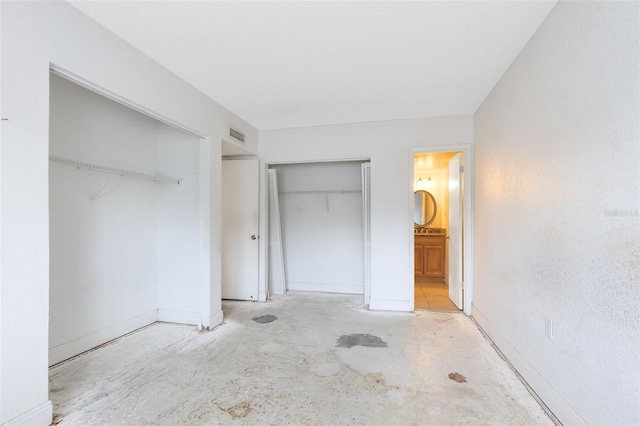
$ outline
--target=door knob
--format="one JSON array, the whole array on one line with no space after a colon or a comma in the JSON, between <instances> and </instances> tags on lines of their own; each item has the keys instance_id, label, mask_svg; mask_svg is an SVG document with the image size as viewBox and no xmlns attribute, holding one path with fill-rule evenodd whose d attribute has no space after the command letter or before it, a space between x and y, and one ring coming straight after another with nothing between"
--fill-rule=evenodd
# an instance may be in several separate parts
<instances>
[{"instance_id":1,"label":"door knob","mask_svg":"<svg viewBox=\"0 0 640 426\"><path fill-rule=\"evenodd\" d=\"M256 240L257 236L255 235L251 235L251 239L254 240Z\"/></svg>"}]
</instances>

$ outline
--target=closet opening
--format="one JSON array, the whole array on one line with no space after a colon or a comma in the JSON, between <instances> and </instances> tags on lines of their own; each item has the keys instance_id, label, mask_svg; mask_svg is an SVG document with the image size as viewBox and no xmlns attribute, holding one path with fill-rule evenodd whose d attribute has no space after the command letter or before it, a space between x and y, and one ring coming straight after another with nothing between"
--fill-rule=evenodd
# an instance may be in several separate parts
<instances>
[{"instance_id":1,"label":"closet opening","mask_svg":"<svg viewBox=\"0 0 640 426\"><path fill-rule=\"evenodd\" d=\"M52 73L50 79L49 190L50 253L49 324L49 365L55 364L156 321L163 321L198 325L201 321L201 282L200 169L199 160L200 138L177 129Z\"/></svg>"},{"instance_id":2,"label":"closet opening","mask_svg":"<svg viewBox=\"0 0 640 426\"><path fill-rule=\"evenodd\" d=\"M370 257L370 162L361 161L348 161L282 164L268 164L268 183L267 194L268 208L267 277L269 293L273 295L283 294L289 291L325 292L363 295L364 304L368 304L370 289L369 261Z\"/></svg>"}]
</instances>

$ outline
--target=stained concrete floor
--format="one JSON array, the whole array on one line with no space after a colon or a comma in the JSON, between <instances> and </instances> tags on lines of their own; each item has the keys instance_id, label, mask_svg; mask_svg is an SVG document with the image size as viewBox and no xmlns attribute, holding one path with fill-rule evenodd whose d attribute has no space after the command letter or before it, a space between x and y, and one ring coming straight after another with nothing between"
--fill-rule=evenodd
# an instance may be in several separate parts
<instances>
[{"instance_id":1,"label":"stained concrete floor","mask_svg":"<svg viewBox=\"0 0 640 426\"><path fill-rule=\"evenodd\" d=\"M270 425L452 425L456 424L551 425L551 421L505 363L483 337L471 320L462 314L425 312L409 313L370 312L361 306L361 297L311 293L291 293L268 303L240 302L223 302L225 323L212 331L199 332L193 326L157 323L50 369L50 395L58 421L63 425L202 425L225 424Z\"/></svg>"}]
</instances>

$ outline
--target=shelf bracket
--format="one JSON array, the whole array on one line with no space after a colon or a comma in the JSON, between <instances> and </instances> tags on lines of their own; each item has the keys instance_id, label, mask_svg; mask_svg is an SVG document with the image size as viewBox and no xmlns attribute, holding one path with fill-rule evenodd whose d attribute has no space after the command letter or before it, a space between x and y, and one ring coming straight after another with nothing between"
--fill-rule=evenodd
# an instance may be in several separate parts
<instances>
[{"instance_id":1,"label":"shelf bracket","mask_svg":"<svg viewBox=\"0 0 640 426\"><path fill-rule=\"evenodd\" d=\"M90 201L93 202L107 194L103 194L106 189L112 181L112 179L109 179L103 187L94 195L90 198Z\"/></svg>"}]
</instances>

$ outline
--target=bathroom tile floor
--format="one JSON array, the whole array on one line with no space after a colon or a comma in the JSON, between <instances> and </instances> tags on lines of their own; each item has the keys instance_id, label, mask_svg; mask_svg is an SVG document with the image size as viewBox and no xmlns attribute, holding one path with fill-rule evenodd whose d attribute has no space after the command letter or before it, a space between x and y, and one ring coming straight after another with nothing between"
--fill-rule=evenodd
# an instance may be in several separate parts
<instances>
[{"instance_id":1,"label":"bathroom tile floor","mask_svg":"<svg viewBox=\"0 0 640 426\"><path fill-rule=\"evenodd\" d=\"M156 323L51 368L50 373L50 396L60 426L84 425L373 425L554 425L551 420L469 318L460 314L418 311L414 313L370 311L362 305L362 296L291 292L270 302L223 302L224 324L210 331L200 331L189 325Z\"/></svg>"},{"instance_id":2,"label":"bathroom tile floor","mask_svg":"<svg viewBox=\"0 0 640 426\"><path fill-rule=\"evenodd\" d=\"M440 282L431 282L428 280L416 280L414 285L415 297L414 306L416 310L428 310L442 312L461 312L448 297L448 288L447 284Z\"/></svg>"}]
</instances>

